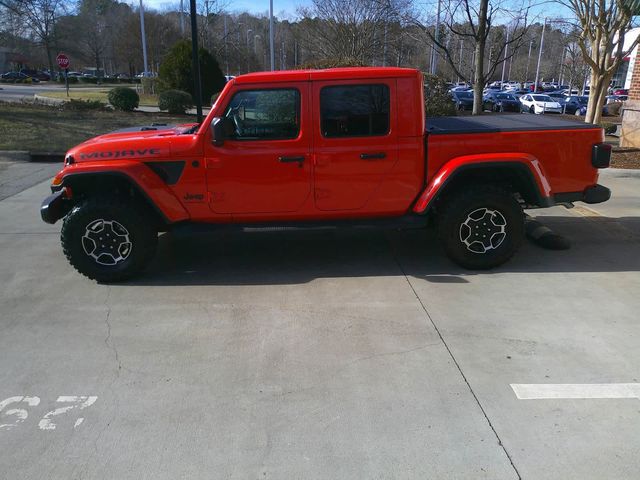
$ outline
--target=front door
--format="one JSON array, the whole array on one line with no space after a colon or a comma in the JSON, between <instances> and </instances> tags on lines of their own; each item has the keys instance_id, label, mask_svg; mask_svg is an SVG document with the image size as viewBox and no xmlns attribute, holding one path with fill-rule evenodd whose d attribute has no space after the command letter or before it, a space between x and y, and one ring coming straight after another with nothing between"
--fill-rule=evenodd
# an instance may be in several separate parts
<instances>
[{"instance_id":1,"label":"front door","mask_svg":"<svg viewBox=\"0 0 640 480\"><path fill-rule=\"evenodd\" d=\"M395 79L375 79L369 84L365 81L326 81L314 82L313 91L314 111L319 112L319 119L315 117L313 153L315 157L314 188L316 208L326 211L363 209L398 160L397 134L394 122L397 117L395 113L396 103L392 97L395 87Z\"/></svg>"},{"instance_id":2,"label":"front door","mask_svg":"<svg viewBox=\"0 0 640 480\"><path fill-rule=\"evenodd\" d=\"M308 83L281 84L276 88L244 88L235 92L224 110L224 120L229 128L222 145L217 146L205 141L206 168L210 207L215 213L236 214L254 214L297 211L311 194L310 134L309 129L311 110L309 106Z\"/></svg>"}]
</instances>

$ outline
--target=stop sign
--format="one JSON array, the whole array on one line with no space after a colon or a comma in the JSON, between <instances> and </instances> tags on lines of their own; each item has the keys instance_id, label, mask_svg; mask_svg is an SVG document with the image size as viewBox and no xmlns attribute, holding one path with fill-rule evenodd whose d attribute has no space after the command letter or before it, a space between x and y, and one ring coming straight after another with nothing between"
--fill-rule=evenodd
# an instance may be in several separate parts
<instances>
[{"instance_id":1,"label":"stop sign","mask_svg":"<svg viewBox=\"0 0 640 480\"><path fill-rule=\"evenodd\" d=\"M58 65L61 69L66 69L69 67L70 63L69 58L63 53L57 54L56 61Z\"/></svg>"}]
</instances>

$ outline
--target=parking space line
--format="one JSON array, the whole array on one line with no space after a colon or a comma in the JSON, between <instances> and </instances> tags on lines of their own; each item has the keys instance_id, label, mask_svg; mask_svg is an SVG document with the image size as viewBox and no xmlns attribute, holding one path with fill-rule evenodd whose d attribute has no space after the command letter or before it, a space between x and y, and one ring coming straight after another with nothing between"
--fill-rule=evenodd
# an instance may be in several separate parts
<instances>
[{"instance_id":1,"label":"parking space line","mask_svg":"<svg viewBox=\"0 0 640 480\"><path fill-rule=\"evenodd\" d=\"M593 209L582 205L576 205L570 210L573 212L583 217L601 228L608 234L630 240L638 240L640 237L632 230L628 228L617 220L615 217L608 217Z\"/></svg>"},{"instance_id":2,"label":"parking space line","mask_svg":"<svg viewBox=\"0 0 640 480\"><path fill-rule=\"evenodd\" d=\"M640 399L640 383L609 383L607 384L510 384L517 398L523 400L548 399L627 399L631 398Z\"/></svg>"}]
</instances>

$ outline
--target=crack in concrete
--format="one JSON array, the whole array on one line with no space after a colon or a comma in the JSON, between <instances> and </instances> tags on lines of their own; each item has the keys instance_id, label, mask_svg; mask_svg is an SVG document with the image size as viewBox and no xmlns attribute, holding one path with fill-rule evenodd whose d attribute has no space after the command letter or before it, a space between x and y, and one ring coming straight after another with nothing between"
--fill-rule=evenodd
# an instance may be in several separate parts
<instances>
[{"instance_id":1,"label":"crack in concrete","mask_svg":"<svg viewBox=\"0 0 640 480\"><path fill-rule=\"evenodd\" d=\"M120 378L120 370L123 368L120 360L118 351L115 345L111 339L111 332L112 328L110 320L110 317L112 309L109 303L111 292L111 287L107 285L107 296L104 302L104 304L107 309L104 322L105 322L107 329L107 335L104 340L104 343L107 348L114 353L115 360L117 364L114 377L107 387L111 392L113 399L113 413L110 419L97 435L93 442L95 455L99 455L98 443L103 434L110 426L116 418L119 407L118 397L113 387L114 383Z\"/></svg>"},{"instance_id":2,"label":"crack in concrete","mask_svg":"<svg viewBox=\"0 0 640 480\"><path fill-rule=\"evenodd\" d=\"M484 417L487 423L497 440L498 444L506 456L517 477L518 480L523 480L515 464L513 459L507 450L494 426L488 416L478 397L467 378L449 346L446 342L437 325L433 319L425 305L415 289L398 258L396 248L391 244L394 260L426 316L433 327L466 385Z\"/></svg>"}]
</instances>

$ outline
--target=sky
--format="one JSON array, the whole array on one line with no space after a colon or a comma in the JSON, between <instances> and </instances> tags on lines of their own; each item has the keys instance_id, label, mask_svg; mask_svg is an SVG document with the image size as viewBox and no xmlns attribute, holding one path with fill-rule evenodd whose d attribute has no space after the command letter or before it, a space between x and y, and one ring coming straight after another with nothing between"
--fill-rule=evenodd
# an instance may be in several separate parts
<instances>
[{"instance_id":1,"label":"sky","mask_svg":"<svg viewBox=\"0 0 640 480\"><path fill-rule=\"evenodd\" d=\"M240 12L247 11L253 14L259 14L268 13L269 9L269 0L231 0L228 2L220 2L227 5L225 10L233 12ZM296 17L296 9L300 6L309 6L312 0L274 0L274 15L280 17L282 12L289 17ZM154 9L158 9L179 4L179 0L143 0L144 5ZM185 10L188 10L189 0L184 0L185 6ZM204 0L197 0L199 4Z\"/></svg>"},{"instance_id":2,"label":"sky","mask_svg":"<svg viewBox=\"0 0 640 480\"><path fill-rule=\"evenodd\" d=\"M545 16L552 18L567 18L571 16L569 10L554 0L532 0L533 6L529 12L529 22L542 22ZM240 13L244 11L257 15L263 14L268 15L269 5L269 0L209 0L212 4L219 3L223 10ZM274 15L279 19L293 19L298 16L296 12L299 7L307 7L312 4L312 0L273 0L274 6ZM152 9L177 9L180 0L143 0L145 7ZM421 2L427 11L432 11L435 16L437 0L425 0ZM189 0L183 0L185 11L189 11ZM127 0L131 5L137 5L139 0ZM199 6L206 0L196 0ZM522 0L515 0L514 4L519 4ZM502 19L498 19L498 23L502 23Z\"/></svg>"}]
</instances>

